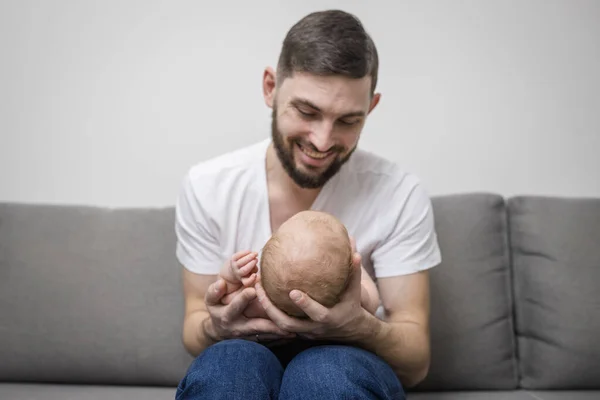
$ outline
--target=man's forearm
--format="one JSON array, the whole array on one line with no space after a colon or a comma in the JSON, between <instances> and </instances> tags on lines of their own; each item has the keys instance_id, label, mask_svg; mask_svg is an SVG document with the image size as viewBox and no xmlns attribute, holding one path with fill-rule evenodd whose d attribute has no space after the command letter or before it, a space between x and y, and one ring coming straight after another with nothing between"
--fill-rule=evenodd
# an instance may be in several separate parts
<instances>
[{"instance_id":1,"label":"man's forearm","mask_svg":"<svg viewBox=\"0 0 600 400\"><path fill-rule=\"evenodd\" d=\"M401 322L389 322L383 321L365 312L365 323L361 325L361 330L358 334L357 341L361 347L376 354L390 365L405 387L412 387L424 379L428 372L430 357L430 350L428 334L423 327L418 324L409 321Z\"/></svg>"},{"instance_id":2,"label":"man's forearm","mask_svg":"<svg viewBox=\"0 0 600 400\"><path fill-rule=\"evenodd\" d=\"M215 342L206 332L205 325L210 323L208 311L197 311L190 314L185 318L183 330L183 342L186 349L192 356L196 357L206 348L215 343Z\"/></svg>"}]
</instances>

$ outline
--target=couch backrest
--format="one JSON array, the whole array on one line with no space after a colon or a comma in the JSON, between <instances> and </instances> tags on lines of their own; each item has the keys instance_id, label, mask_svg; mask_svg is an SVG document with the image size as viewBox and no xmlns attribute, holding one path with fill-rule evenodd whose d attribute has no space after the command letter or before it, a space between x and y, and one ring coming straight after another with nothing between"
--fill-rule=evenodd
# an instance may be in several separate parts
<instances>
[{"instance_id":1,"label":"couch backrest","mask_svg":"<svg viewBox=\"0 0 600 400\"><path fill-rule=\"evenodd\" d=\"M436 228L443 261L430 272L431 292L431 329L432 361L429 374L425 381L413 390L488 389L513 389L517 387L517 368L512 316L512 296L510 284L510 259L508 251L507 220L505 203L502 197L488 194L471 194L437 197L433 199Z\"/></svg>"},{"instance_id":2,"label":"couch backrest","mask_svg":"<svg viewBox=\"0 0 600 400\"><path fill-rule=\"evenodd\" d=\"M175 242L173 209L145 210L113 210L89 207L0 204L0 381L68 382L75 383L162 385L176 385L191 360L181 345L181 327L183 312L180 269L173 255Z\"/></svg>"},{"instance_id":3,"label":"couch backrest","mask_svg":"<svg viewBox=\"0 0 600 400\"><path fill-rule=\"evenodd\" d=\"M509 200L510 220L510 244L513 257L516 327L519 353L521 386L530 389L600 389L600 199L577 199L538 197L518 197Z\"/></svg>"},{"instance_id":4,"label":"couch backrest","mask_svg":"<svg viewBox=\"0 0 600 400\"><path fill-rule=\"evenodd\" d=\"M431 271L431 316L432 362L428 378L414 390L487 389L514 389L520 385L531 388L600 388L600 349L594 340L600 336L600 200L576 200L521 197L505 202L503 198L489 193L434 197L433 204L443 263ZM192 359L184 350L180 339L183 314L180 268L174 256L175 243L173 209L111 209L92 207L4 204L0 205L0 381L19 381L156 385L177 385Z\"/></svg>"}]
</instances>

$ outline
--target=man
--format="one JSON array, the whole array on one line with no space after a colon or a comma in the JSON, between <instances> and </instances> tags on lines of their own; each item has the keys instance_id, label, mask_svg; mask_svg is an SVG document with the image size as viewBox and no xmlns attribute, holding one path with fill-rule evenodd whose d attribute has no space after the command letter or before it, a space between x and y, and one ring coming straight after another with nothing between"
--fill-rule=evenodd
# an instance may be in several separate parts
<instances>
[{"instance_id":1,"label":"man","mask_svg":"<svg viewBox=\"0 0 600 400\"><path fill-rule=\"evenodd\" d=\"M426 376L429 365L429 287L427 270L441 262L430 201L417 179L387 160L356 148L367 117L381 99L376 92L378 58L375 45L355 16L339 11L311 13L293 26L286 36L276 70L267 67L263 75L263 94L267 106L273 108L271 139L195 165L184 178L177 206L177 256L182 264L185 301L184 346L196 358L178 387L177 398L303 399L326 398L404 398L404 388L417 384ZM295 289L289 296L311 319L296 320L274 307L259 284L241 290L228 304L223 306L224 284L216 278L221 265L239 251L259 251L276 229L290 217L307 208L329 212L344 223L356 243L351 284L339 304L327 309ZM370 281L375 276L383 307L383 318L375 317L360 306L361 280ZM257 297L268 318L245 318L243 311Z\"/></svg>"}]
</instances>

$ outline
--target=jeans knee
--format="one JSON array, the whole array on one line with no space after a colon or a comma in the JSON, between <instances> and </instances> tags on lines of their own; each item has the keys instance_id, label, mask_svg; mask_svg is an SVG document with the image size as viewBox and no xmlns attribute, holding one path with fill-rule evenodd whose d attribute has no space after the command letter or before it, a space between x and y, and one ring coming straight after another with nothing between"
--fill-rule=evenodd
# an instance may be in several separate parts
<instances>
[{"instance_id":1,"label":"jeans knee","mask_svg":"<svg viewBox=\"0 0 600 400\"><path fill-rule=\"evenodd\" d=\"M265 347L255 342L239 339L226 340L221 341L207 348L199 355L195 359L191 364L190 369L195 369L199 368L204 370L206 368L205 364L218 360L218 363L214 363L214 367L229 370L232 368L243 367L244 363L251 360L261 363L261 361L268 362L273 358L273 354Z\"/></svg>"},{"instance_id":2,"label":"jeans knee","mask_svg":"<svg viewBox=\"0 0 600 400\"><path fill-rule=\"evenodd\" d=\"M273 353L264 346L254 342L243 340L233 339L219 342L209 347L196 357L189 367L184 378L179 382L178 393L199 394L214 396L213 391L227 389L231 394L241 391L252 390L258 393L269 393L269 397L278 390L283 372L283 368Z\"/></svg>"},{"instance_id":3,"label":"jeans knee","mask_svg":"<svg viewBox=\"0 0 600 400\"><path fill-rule=\"evenodd\" d=\"M316 396L335 398L346 398L369 399L373 398L390 399L404 399L404 392L398 379L390 366L374 354L355 347L339 345L341 346L323 346L311 348L301 353L292 360L285 371L282 383L281 393L287 395L293 393L303 393L309 398Z\"/></svg>"}]
</instances>

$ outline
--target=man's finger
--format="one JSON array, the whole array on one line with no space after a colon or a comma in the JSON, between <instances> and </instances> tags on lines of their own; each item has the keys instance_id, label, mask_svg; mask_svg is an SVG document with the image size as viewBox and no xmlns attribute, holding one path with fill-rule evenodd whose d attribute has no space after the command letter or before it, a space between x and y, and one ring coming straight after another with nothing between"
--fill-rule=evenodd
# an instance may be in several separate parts
<instances>
[{"instance_id":1,"label":"man's finger","mask_svg":"<svg viewBox=\"0 0 600 400\"><path fill-rule=\"evenodd\" d=\"M342 300L347 297L360 299L362 272L361 257L359 253L355 253L353 256L352 270L348 287L346 291L342 296Z\"/></svg>"},{"instance_id":2,"label":"man's finger","mask_svg":"<svg viewBox=\"0 0 600 400\"><path fill-rule=\"evenodd\" d=\"M318 325L314 322L300 320L289 316L272 304L265 292L260 283L256 283L255 287L258 299L265 312L270 319L272 321L278 326L283 329L291 332L295 332L299 333L304 332L312 332Z\"/></svg>"},{"instance_id":3,"label":"man's finger","mask_svg":"<svg viewBox=\"0 0 600 400\"><path fill-rule=\"evenodd\" d=\"M222 297L220 304L226 305L230 304L234 297L238 295L244 288L245 287L240 286L240 288Z\"/></svg>"},{"instance_id":4,"label":"man's finger","mask_svg":"<svg viewBox=\"0 0 600 400\"><path fill-rule=\"evenodd\" d=\"M281 329L273 322L267 319L263 318L253 318L248 321L248 327L254 335L258 334L261 339L269 337L281 339L282 338L291 338L295 337L295 333L288 332Z\"/></svg>"},{"instance_id":5,"label":"man's finger","mask_svg":"<svg viewBox=\"0 0 600 400\"><path fill-rule=\"evenodd\" d=\"M260 343L267 344L266 342L272 342L284 340L288 340L293 338L293 336L288 337L277 334L265 333L257 333L259 334L254 334L243 337L246 340L248 340Z\"/></svg>"},{"instance_id":6,"label":"man's finger","mask_svg":"<svg viewBox=\"0 0 600 400\"><path fill-rule=\"evenodd\" d=\"M242 314L250 302L256 298L256 292L254 288L246 288L240 293L234 297L230 304L226 307L225 312L225 316L231 320L233 320Z\"/></svg>"},{"instance_id":7,"label":"man's finger","mask_svg":"<svg viewBox=\"0 0 600 400\"><path fill-rule=\"evenodd\" d=\"M217 281L210 285L206 293L205 298L205 303L208 305L216 305L220 303L221 299L225 295L226 285L222 279L218 279Z\"/></svg>"},{"instance_id":8,"label":"man's finger","mask_svg":"<svg viewBox=\"0 0 600 400\"><path fill-rule=\"evenodd\" d=\"M311 298L307 294L302 292L298 290L292 290L289 295L291 300L295 302L293 303L300 308L311 320L318 322L325 322L326 316L328 315L329 309L325 307L316 301Z\"/></svg>"}]
</instances>

